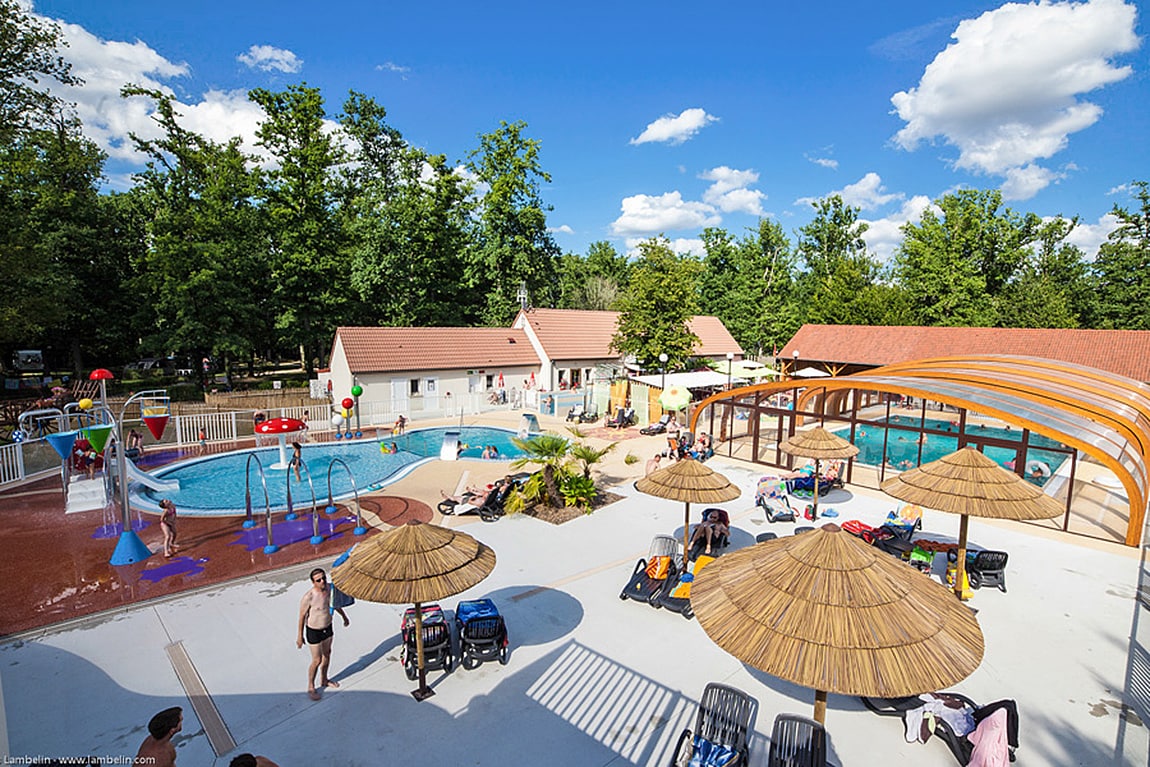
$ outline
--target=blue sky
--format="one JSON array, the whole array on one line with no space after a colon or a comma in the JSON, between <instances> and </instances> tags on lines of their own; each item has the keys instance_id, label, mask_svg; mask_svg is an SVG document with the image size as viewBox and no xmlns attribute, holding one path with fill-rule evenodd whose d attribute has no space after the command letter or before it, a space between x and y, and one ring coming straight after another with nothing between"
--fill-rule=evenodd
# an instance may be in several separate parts
<instances>
[{"instance_id":1,"label":"blue sky","mask_svg":"<svg viewBox=\"0 0 1150 767\"><path fill-rule=\"evenodd\" d=\"M1014 210L1082 218L1073 239L1091 255L1113 226L1112 205L1130 207L1129 182L1150 179L1150 69L1141 7L1123 0L1027 3L815 0L803 4L642 2L529 3L235 1L182 3L127 0L36 0L33 11L61 23L70 45L65 53L87 84L62 93L76 103L89 135L110 153L109 185L122 188L139 162L125 138L129 130L148 136L153 130L144 104L117 97L125 81L168 90L179 99L187 127L216 139L253 135L260 112L244 95L252 87L279 89L301 81L320 88L334 116L350 88L365 92L387 108L389 122L411 143L460 163L501 120L527 122L526 135L541 141L541 163L553 180L542 188L555 238L562 250L582 253L595 240L608 240L624 251L651 235L664 234L681 250L699 251L702 227L719 226L740 236L765 215L779 221L790 236L811 218L810 200L840 192L871 226L867 242L877 255L888 258L899 238L898 229L937 197L961 187L1001 188Z\"/></svg>"}]
</instances>

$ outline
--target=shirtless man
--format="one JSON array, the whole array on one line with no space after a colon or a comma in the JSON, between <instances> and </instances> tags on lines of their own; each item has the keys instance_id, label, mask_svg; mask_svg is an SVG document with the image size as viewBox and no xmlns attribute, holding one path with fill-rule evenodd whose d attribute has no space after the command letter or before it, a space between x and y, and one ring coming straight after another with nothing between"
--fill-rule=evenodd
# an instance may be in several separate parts
<instances>
[{"instance_id":1,"label":"shirtless man","mask_svg":"<svg viewBox=\"0 0 1150 767\"><path fill-rule=\"evenodd\" d=\"M137 763L154 765L156 767L176 767L176 750L171 740L182 729L182 707L172 707L157 713L148 723L149 735L140 746L137 755Z\"/></svg>"},{"instance_id":2,"label":"shirtless man","mask_svg":"<svg viewBox=\"0 0 1150 767\"><path fill-rule=\"evenodd\" d=\"M325 571L321 568L316 568L310 572L312 587L301 599L298 625L297 648L301 648L306 638L311 654L311 660L308 676L308 695L313 700L319 701L321 696L316 688L315 681L317 669L320 673L320 687L338 688L339 684L327 678L333 639L333 624L331 604L331 591L328 586ZM335 608L342 618L345 627L349 625L349 619L342 608Z\"/></svg>"}]
</instances>

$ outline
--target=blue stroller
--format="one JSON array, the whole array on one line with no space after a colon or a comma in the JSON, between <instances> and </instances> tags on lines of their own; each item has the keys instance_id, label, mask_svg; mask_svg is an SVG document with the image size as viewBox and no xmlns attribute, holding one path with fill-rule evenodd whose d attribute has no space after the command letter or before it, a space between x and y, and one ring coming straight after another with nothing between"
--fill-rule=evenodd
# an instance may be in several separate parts
<instances>
[{"instance_id":1,"label":"blue stroller","mask_svg":"<svg viewBox=\"0 0 1150 767\"><path fill-rule=\"evenodd\" d=\"M497 659L501 665L506 665L509 659L508 636L504 620L492 599L480 599L460 602L456 607L455 619L460 641L459 655L460 665L465 669L477 668L482 662Z\"/></svg>"}]
</instances>

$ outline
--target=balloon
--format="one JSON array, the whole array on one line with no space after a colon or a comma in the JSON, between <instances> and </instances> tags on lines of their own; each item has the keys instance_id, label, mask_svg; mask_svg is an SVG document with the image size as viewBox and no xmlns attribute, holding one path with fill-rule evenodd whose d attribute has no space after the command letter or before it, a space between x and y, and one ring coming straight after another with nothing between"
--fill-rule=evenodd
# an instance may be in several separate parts
<instances>
[{"instance_id":1,"label":"balloon","mask_svg":"<svg viewBox=\"0 0 1150 767\"><path fill-rule=\"evenodd\" d=\"M363 393L363 387L357 384L351 388L351 392L354 397L360 397Z\"/></svg>"},{"instance_id":2,"label":"balloon","mask_svg":"<svg viewBox=\"0 0 1150 767\"><path fill-rule=\"evenodd\" d=\"M345 409L342 411L342 415L344 419L350 418L351 414L350 410L349 409Z\"/></svg>"},{"instance_id":3,"label":"balloon","mask_svg":"<svg viewBox=\"0 0 1150 767\"><path fill-rule=\"evenodd\" d=\"M346 410L350 410L354 405L354 401L350 398L344 398L341 403L342 407Z\"/></svg>"},{"instance_id":4,"label":"balloon","mask_svg":"<svg viewBox=\"0 0 1150 767\"><path fill-rule=\"evenodd\" d=\"M332 415L331 420L332 425L338 428L338 427L342 425L344 421L344 418L341 414L337 413Z\"/></svg>"},{"instance_id":5,"label":"balloon","mask_svg":"<svg viewBox=\"0 0 1150 767\"><path fill-rule=\"evenodd\" d=\"M94 403L92 399L88 398L84 398L79 400L78 405L82 410L88 410L92 408Z\"/></svg>"}]
</instances>

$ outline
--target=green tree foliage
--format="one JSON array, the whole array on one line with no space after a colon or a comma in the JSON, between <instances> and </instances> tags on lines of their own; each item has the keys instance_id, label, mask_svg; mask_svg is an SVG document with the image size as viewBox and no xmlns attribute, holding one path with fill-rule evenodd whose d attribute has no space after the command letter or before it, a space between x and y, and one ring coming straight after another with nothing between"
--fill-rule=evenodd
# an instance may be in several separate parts
<instances>
[{"instance_id":1,"label":"green tree foliage","mask_svg":"<svg viewBox=\"0 0 1150 767\"><path fill-rule=\"evenodd\" d=\"M525 283L534 306L551 306L555 303L559 251L546 227L546 213L551 209L543 201L539 187L540 182L550 182L551 178L542 168L539 157L541 141L524 137L526 124L501 122L499 130L480 136L480 146L469 155L468 167L485 189L479 207L480 225L476 240L476 254L468 274L470 286L481 287L486 300L481 319L484 324L495 326L508 324L519 309L517 294L520 284Z\"/></svg>"},{"instance_id":2,"label":"green tree foliage","mask_svg":"<svg viewBox=\"0 0 1150 767\"><path fill-rule=\"evenodd\" d=\"M629 287L618 303L620 313L617 329L612 341L612 348L624 355L633 355L641 366L657 370L660 366L659 355L664 352L668 357L667 369L675 369L682 366L691 356L700 339L690 331L689 321L697 312L697 289L701 268L700 262L689 256L675 255L667 238L653 238L639 244L640 257L633 265Z\"/></svg>"},{"instance_id":3,"label":"green tree foliage","mask_svg":"<svg viewBox=\"0 0 1150 767\"><path fill-rule=\"evenodd\" d=\"M630 269L626 256L618 253L610 243L598 240L590 245L586 257L568 253L562 256L559 268L559 290L558 307L570 309L613 310L619 296L627 287Z\"/></svg>"},{"instance_id":4,"label":"green tree foliage","mask_svg":"<svg viewBox=\"0 0 1150 767\"><path fill-rule=\"evenodd\" d=\"M346 101L340 122L353 144L353 160L348 167L341 219L350 243L350 282L364 309L360 322L396 326L439 326L472 324L481 312L483 294L459 290L455 280L444 276L463 274L471 247L471 217L474 209L469 182L451 168L444 155L429 155L404 143L400 133L385 123L386 110L369 98L355 93Z\"/></svg>"},{"instance_id":5,"label":"green tree foliage","mask_svg":"<svg viewBox=\"0 0 1150 767\"><path fill-rule=\"evenodd\" d=\"M61 117L53 127L25 131L13 143L0 146L0 259L5 280L4 298L0 305L0 338L9 343L40 344L67 352L75 370L80 370L86 355L97 357L113 354L131 332L131 297L123 292L132 259L130 226L119 218L121 211L117 198L100 196L98 190L105 158L102 152L90 141L81 136L75 123Z\"/></svg>"},{"instance_id":6,"label":"green tree foliage","mask_svg":"<svg viewBox=\"0 0 1150 767\"><path fill-rule=\"evenodd\" d=\"M1025 262L1042 221L1034 214L1019 214L1002 206L1001 192L994 190L961 190L934 202L941 214L930 208L925 210L919 223L909 223L902 228L904 238L896 255L895 273L898 284L908 298L916 324L959 326L993 326L998 324L997 299Z\"/></svg>"},{"instance_id":7,"label":"green tree foliage","mask_svg":"<svg viewBox=\"0 0 1150 767\"><path fill-rule=\"evenodd\" d=\"M1144 180L1133 183L1133 194L1139 209L1132 211L1115 205L1111 213L1119 220L1119 225L1101 247L1094 263L1094 271L1098 284L1098 322L1100 326L1121 329L1150 330L1150 187Z\"/></svg>"},{"instance_id":8,"label":"green tree foliage","mask_svg":"<svg viewBox=\"0 0 1150 767\"><path fill-rule=\"evenodd\" d=\"M530 464L539 465L541 469L544 497L548 504L555 507L563 507L565 503L560 487L567 475L565 467L572 445L570 441L560 435L547 433L524 439L513 436L512 441L524 453L524 457L512 462L511 467L517 469Z\"/></svg>"},{"instance_id":9,"label":"green tree foliage","mask_svg":"<svg viewBox=\"0 0 1150 767\"><path fill-rule=\"evenodd\" d=\"M805 268L798 280L807 322L823 324L849 324L870 325L891 324L893 290L882 284L882 268L869 254L863 236L868 226L858 219L859 209L848 205L837 194L814 202L815 216L810 223L800 229L797 250Z\"/></svg>"},{"instance_id":10,"label":"green tree foliage","mask_svg":"<svg viewBox=\"0 0 1150 767\"><path fill-rule=\"evenodd\" d=\"M0 0L0 145L9 145L23 133L56 123L65 104L48 90L53 83L69 85L81 84L71 72L71 66L59 53L59 49L65 46L58 25L40 19L27 12L20 0Z\"/></svg>"},{"instance_id":11,"label":"green tree foliage","mask_svg":"<svg viewBox=\"0 0 1150 767\"><path fill-rule=\"evenodd\" d=\"M336 172L347 159L325 127L324 102L319 90L300 83L277 93L262 88L249 91L249 98L261 106L266 115L257 132L258 144L266 149L276 161L263 190L264 211L268 221L272 261L271 273L278 330L283 340L304 349L307 372L314 371L314 361L326 353L336 328L355 304L346 266L345 231L339 224L337 205L340 188Z\"/></svg>"},{"instance_id":12,"label":"green tree foliage","mask_svg":"<svg viewBox=\"0 0 1150 767\"><path fill-rule=\"evenodd\" d=\"M1034 249L1021 266L1013 279L1005 288L998 301L999 324L1004 327L1054 328L1079 328L1083 318L1091 316L1094 297L1094 288L1087 263L1080 249L1064 241L1078 222L1058 217L1042 224L1039 229Z\"/></svg>"},{"instance_id":13,"label":"green tree foliage","mask_svg":"<svg viewBox=\"0 0 1150 767\"><path fill-rule=\"evenodd\" d=\"M275 315L267 227L256 199L262 188L252 158L241 151L239 138L220 145L181 127L171 96L159 92L130 88L124 94L152 98L163 137L152 141L134 138L137 148L149 157L146 171L138 175L140 203L149 209L148 232L151 246L144 260L144 271L135 282L135 291L147 297L146 332L142 334L145 348L154 353L185 351L222 357L229 368L232 360L275 347L272 319Z\"/></svg>"},{"instance_id":14,"label":"green tree foliage","mask_svg":"<svg viewBox=\"0 0 1150 767\"><path fill-rule=\"evenodd\" d=\"M785 343L803 323L795 290L795 260L790 243L778 224L762 218L755 232L737 241L722 229L706 229L702 237L706 252L700 284L700 302L704 313L718 316L745 352L757 355L770 354Z\"/></svg>"}]
</instances>

